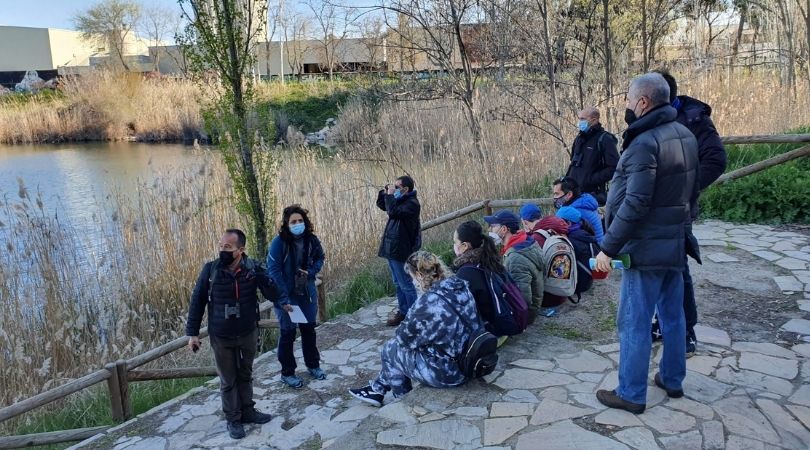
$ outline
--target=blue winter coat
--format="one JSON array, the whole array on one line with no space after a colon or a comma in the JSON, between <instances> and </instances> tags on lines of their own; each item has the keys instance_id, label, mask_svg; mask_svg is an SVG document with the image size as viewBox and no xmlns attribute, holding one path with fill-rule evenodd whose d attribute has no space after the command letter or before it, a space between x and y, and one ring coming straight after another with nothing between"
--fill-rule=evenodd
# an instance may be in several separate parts
<instances>
[{"instance_id":1,"label":"blue winter coat","mask_svg":"<svg viewBox=\"0 0 810 450\"><path fill-rule=\"evenodd\" d=\"M300 305L301 301L317 302L317 293L315 285L316 276L323 267L325 256L320 240L313 234L303 237L310 240L309 251L305 257L308 274L307 292L309 297L297 297L293 294L295 283L295 274L298 269L296 265L292 247L295 245L291 242L285 242L280 236L276 236L271 243L267 258L267 270L268 274L278 288L279 300L275 304L279 306L289 304Z\"/></svg>"},{"instance_id":2,"label":"blue winter coat","mask_svg":"<svg viewBox=\"0 0 810 450\"><path fill-rule=\"evenodd\" d=\"M583 220L587 221L595 231L595 237L600 245L604 237L604 233L601 219L598 213L598 204L596 199L590 194L584 193L570 203L568 206L572 206L580 212Z\"/></svg>"}]
</instances>

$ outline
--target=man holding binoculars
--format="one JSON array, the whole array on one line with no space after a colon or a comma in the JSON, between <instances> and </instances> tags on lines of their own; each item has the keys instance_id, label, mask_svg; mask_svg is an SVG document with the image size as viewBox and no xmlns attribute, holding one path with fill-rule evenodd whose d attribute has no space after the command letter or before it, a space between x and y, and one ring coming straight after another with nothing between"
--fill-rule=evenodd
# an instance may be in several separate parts
<instances>
[{"instance_id":1,"label":"man holding binoculars","mask_svg":"<svg viewBox=\"0 0 810 450\"><path fill-rule=\"evenodd\" d=\"M219 243L219 258L205 264L199 276L192 294L185 335L189 336L189 348L196 353L200 347L199 331L203 315L207 307L209 334L219 376L222 401L222 409L227 421L227 428L231 439L245 438L244 423L268 423L272 417L254 409L252 378L253 361L257 350L259 289L264 298L274 301L278 298L275 287L269 279L263 266L245 254L246 236L240 229L228 229L222 236Z\"/></svg>"}]
</instances>

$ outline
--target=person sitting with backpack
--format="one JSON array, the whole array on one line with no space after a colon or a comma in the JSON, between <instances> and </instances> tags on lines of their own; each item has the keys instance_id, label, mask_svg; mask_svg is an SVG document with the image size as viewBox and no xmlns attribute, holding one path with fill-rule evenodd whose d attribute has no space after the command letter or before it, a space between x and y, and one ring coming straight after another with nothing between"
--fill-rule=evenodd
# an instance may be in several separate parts
<instances>
[{"instance_id":1,"label":"person sitting with backpack","mask_svg":"<svg viewBox=\"0 0 810 450\"><path fill-rule=\"evenodd\" d=\"M564 207L559 209L556 213L557 217L565 221L568 225L568 238L573 246L576 257L577 275L577 280L575 292L577 300L570 297L571 301L575 303L579 303L582 294L590 289L593 281L592 274L589 263L590 259L594 257L601 251L593 231L588 222L582 219L580 212L576 208L570 207Z\"/></svg>"},{"instance_id":2,"label":"person sitting with backpack","mask_svg":"<svg viewBox=\"0 0 810 450\"><path fill-rule=\"evenodd\" d=\"M476 309L475 301L465 281L453 275L437 255L424 251L417 251L408 257L405 264L406 271L416 285L418 297L396 330L394 338L385 343L381 351L381 369L378 375L370 384L360 388L348 390L350 394L361 401L380 407L387 392L391 391L396 399L412 391L412 379L430 387L443 388L458 386L464 383L468 377L491 373L497 362L495 351L497 338L486 332ZM479 343L474 343L476 356L480 355L488 357L477 360L479 373L465 373L466 366L462 367L462 361L467 361L465 351L469 352L467 342L479 337L473 341L486 342L488 347L480 350Z\"/></svg>"},{"instance_id":3,"label":"person sitting with backpack","mask_svg":"<svg viewBox=\"0 0 810 450\"><path fill-rule=\"evenodd\" d=\"M467 282L476 304L477 309L487 331L500 338L499 345L503 343L506 337L522 333L527 324L527 306L519 291L509 278L497 249L491 237L483 233L482 225L475 221L468 221L459 225L454 234L454 251L456 258L453 264L457 277Z\"/></svg>"},{"instance_id":4,"label":"person sitting with backpack","mask_svg":"<svg viewBox=\"0 0 810 450\"><path fill-rule=\"evenodd\" d=\"M555 216L550 216L542 217L542 211L536 204L528 203L522 206L520 210L521 219L525 230L539 245L543 249L548 237L552 235L559 236L567 236L568 232L568 224L563 220ZM549 282L544 283L546 290L543 295L542 308L554 308L564 303L568 298L567 292L557 292L553 293L549 292ZM549 310L545 313L551 315L555 314L556 310ZM545 260L546 267L549 267L551 261ZM571 250L573 254L573 246Z\"/></svg>"},{"instance_id":5,"label":"person sitting with backpack","mask_svg":"<svg viewBox=\"0 0 810 450\"><path fill-rule=\"evenodd\" d=\"M490 227L489 235L494 239L496 245L503 243L501 251L507 272L515 281L523 297L528 304L530 325L533 321L541 307L544 289L544 276L546 267L543 260L543 256L540 248L533 239L520 229L521 225L519 217L509 210L501 210L492 216L485 216L484 219Z\"/></svg>"},{"instance_id":6,"label":"person sitting with backpack","mask_svg":"<svg viewBox=\"0 0 810 450\"><path fill-rule=\"evenodd\" d=\"M598 243L600 243L604 237L604 229L602 224L602 220L598 212L598 204L596 199L590 194L582 192L576 180L567 176L563 176L555 181L552 186L553 192L554 206L558 209L564 206L571 206L578 209L583 219L588 222L593 230Z\"/></svg>"}]
</instances>

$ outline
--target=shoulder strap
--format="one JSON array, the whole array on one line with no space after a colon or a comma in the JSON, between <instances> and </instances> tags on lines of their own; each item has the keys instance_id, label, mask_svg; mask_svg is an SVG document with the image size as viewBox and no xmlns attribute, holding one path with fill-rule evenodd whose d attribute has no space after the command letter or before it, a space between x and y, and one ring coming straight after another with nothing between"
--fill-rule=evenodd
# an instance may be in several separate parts
<instances>
[{"instance_id":1,"label":"shoulder strap","mask_svg":"<svg viewBox=\"0 0 810 450\"><path fill-rule=\"evenodd\" d=\"M604 137L604 136L609 133L605 130L603 130L599 137L597 141L597 149L599 154L600 162L600 167L604 167L605 165L605 154L602 145L602 141Z\"/></svg>"},{"instance_id":2,"label":"shoulder strap","mask_svg":"<svg viewBox=\"0 0 810 450\"><path fill-rule=\"evenodd\" d=\"M208 274L208 298L209 304L211 301L212 289L213 283L219 271L219 260L210 262L208 268L209 269Z\"/></svg>"}]
</instances>

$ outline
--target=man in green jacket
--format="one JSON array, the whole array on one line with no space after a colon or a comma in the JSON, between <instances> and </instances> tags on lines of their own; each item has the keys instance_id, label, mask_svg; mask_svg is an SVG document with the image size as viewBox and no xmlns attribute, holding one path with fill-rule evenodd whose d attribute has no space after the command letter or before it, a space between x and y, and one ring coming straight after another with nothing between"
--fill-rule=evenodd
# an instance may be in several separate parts
<instances>
[{"instance_id":1,"label":"man in green jacket","mask_svg":"<svg viewBox=\"0 0 810 450\"><path fill-rule=\"evenodd\" d=\"M534 318L541 307L544 293L544 281L545 267L541 249L534 239L521 229L521 222L519 217L514 213L508 210L501 210L492 216L485 216L484 220L489 224L490 236L494 239L496 244L503 244L501 252L504 258L504 265L520 290L529 307L530 321Z\"/></svg>"}]
</instances>

